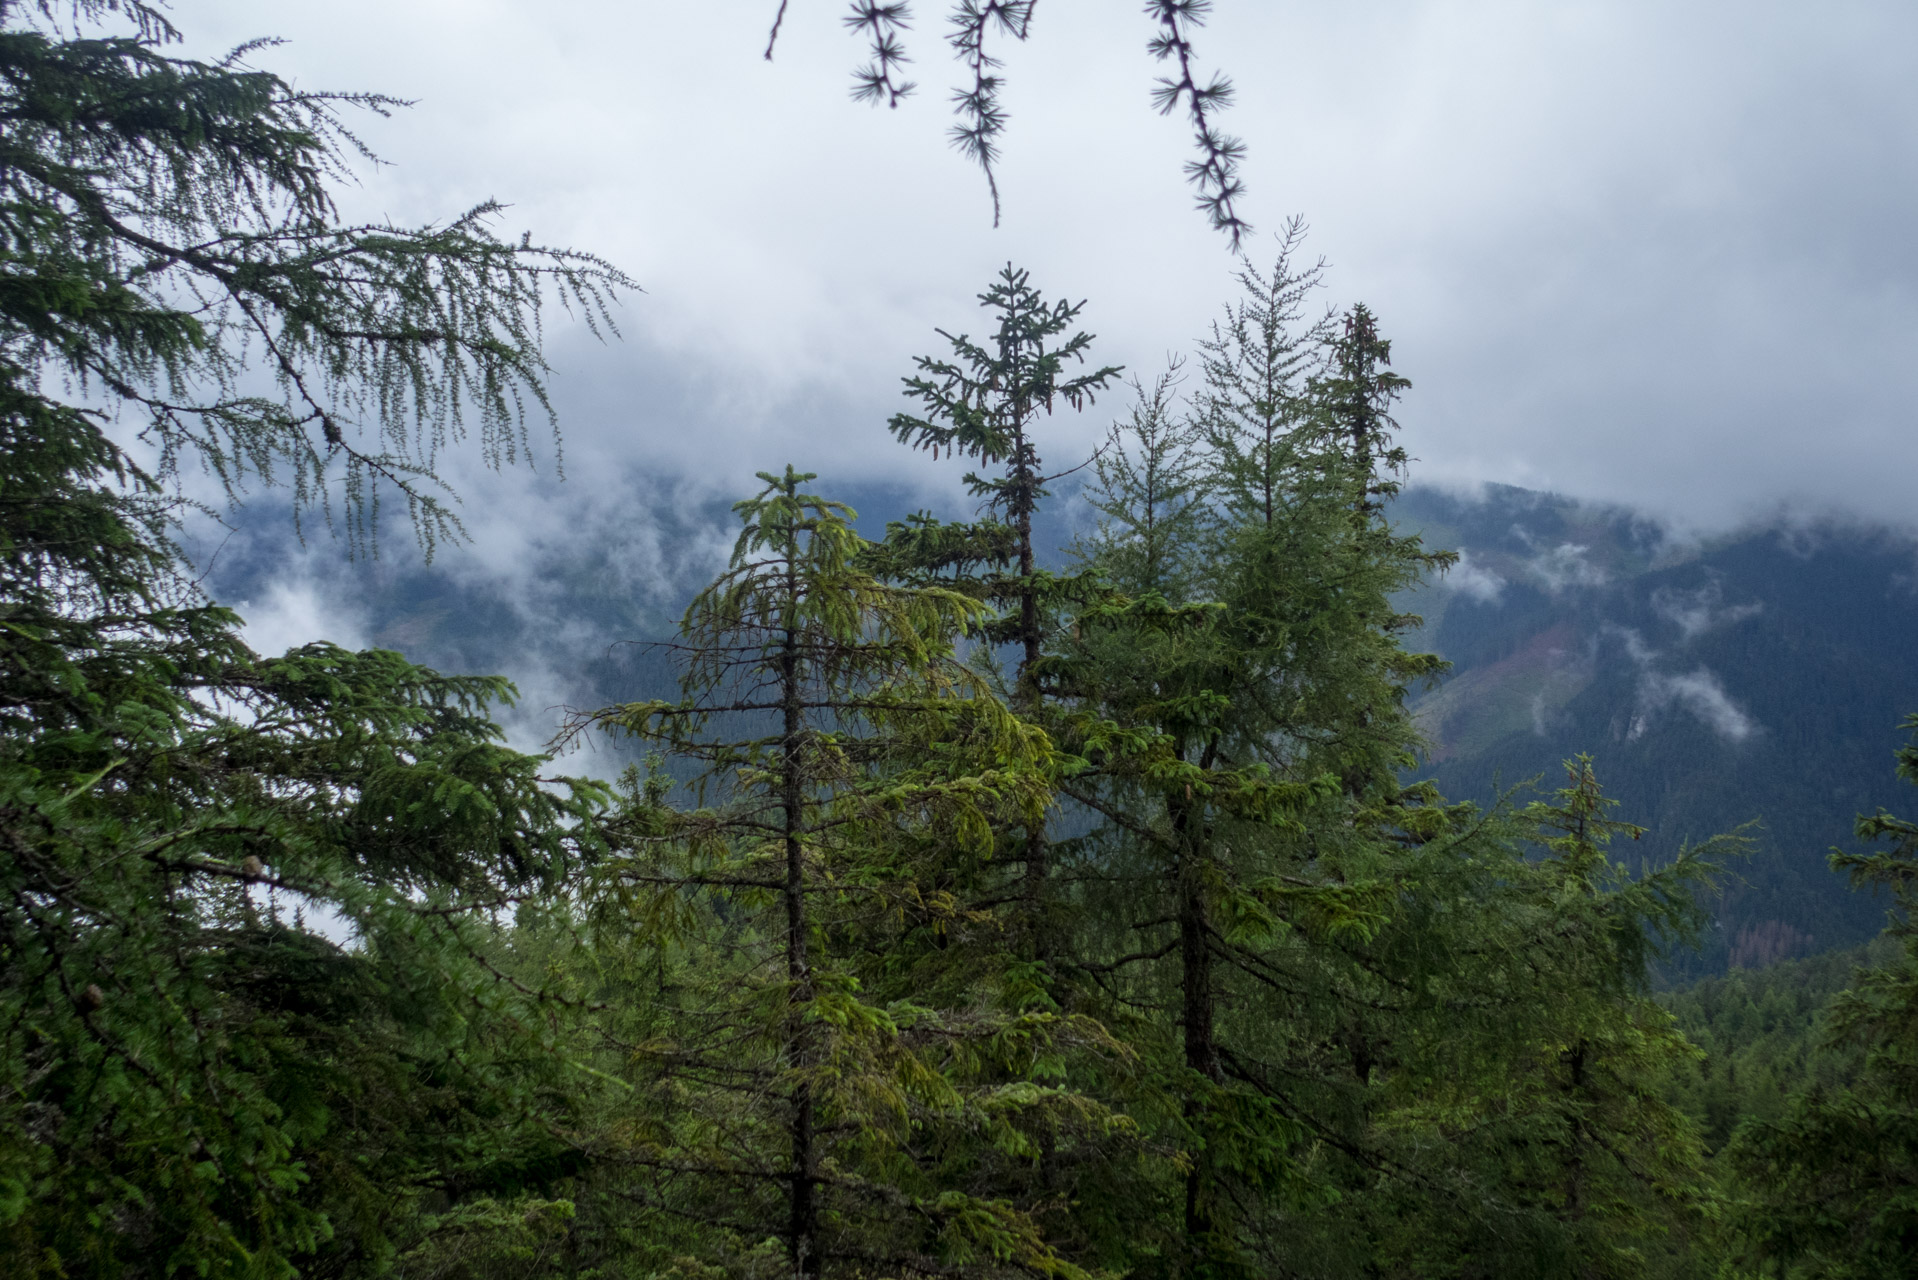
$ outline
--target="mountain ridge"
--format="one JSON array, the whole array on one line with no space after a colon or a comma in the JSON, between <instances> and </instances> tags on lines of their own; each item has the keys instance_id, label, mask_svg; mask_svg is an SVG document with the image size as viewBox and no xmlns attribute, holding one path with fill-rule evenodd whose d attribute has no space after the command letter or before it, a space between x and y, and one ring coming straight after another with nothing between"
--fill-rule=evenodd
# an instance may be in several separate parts
<instances>
[{"instance_id":1,"label":"mountain ridge","mask_svg":"<svg viewBox=\"0 0 1918 1280\"><path fill-rule=\"evenodd\" d=\"M1755 820L1752 855L1732 871L1700 953L1675 959L1675 974L1720 971L1863 942L1882 924L1882 905L1850 892L1824 865L1829 847L1848 844L1854 814L1905 803L1890 770L1900 719L1918 706L1918 539L1881 527L1772 522L1694 539L1637 510L1489 484L1473 494L1413 485L1395 499L1393 519L1434 547L1458 550L1459 564L1399 602L1425 622L1407 642L1449 659L1451 672L1410 701L1431 748L1421 767L1453 799L1495 804L1507 788L1533 781L1549 792L1561 760L1590 753L1623 818L1648 828L1644 839L1613 853L1629 862L1663 860L1680 847ZM448 671L497 672L519 681L526 697L504 717L517 742L537 748L558 729L565 709L674 694L671 656L647 643L670 634L684 599L719 562L727 506L717 501L622 543L539 548L537 563L509 566L396 559L321 580L368 641ZM260 601L289 561L264 541L222 560L208 583L218 599ZM839 485L870 537L919 503L894 485ZM1058 561L1086 516L1077 494L1061 493L1051 505L1043 540ZM616 772L630 753L608 743L565 765L594 774Z\"/></svg>"},{"instance_id":2,"label":"mountain ridge","mask_svg":"<svg viewBox=\"0 0 1918 1280\"><path fill-rule=\"evenodd\" d=\"M1462 553L1460 568L1408 597L1407 607L1427 619L1415 642L1453 661L1448 678L1411 701L1431 744L1429 771L1449 797L1487 800L1498 786L1539 776L1549 790L1557 760L1590 753L1623 818L1649 828L1626 860L1652 860L1747 822L1752 851L1713 903L1717 923L1697 955L1679 959L1679 971L1712 971L1864 942L1882 923L1882 905L1852 892L1824 866L1829 847L1848 845L1853 815L1904 803L1890 766L1902 716L1918 708L1918 656L1906 639L1918 631L1918 542L1891 529L1775 523L1685 542L1639 513L1490 485L1476 498L1410 488L1394 511L1399 523Z\"/></svg>"}]
</instances>

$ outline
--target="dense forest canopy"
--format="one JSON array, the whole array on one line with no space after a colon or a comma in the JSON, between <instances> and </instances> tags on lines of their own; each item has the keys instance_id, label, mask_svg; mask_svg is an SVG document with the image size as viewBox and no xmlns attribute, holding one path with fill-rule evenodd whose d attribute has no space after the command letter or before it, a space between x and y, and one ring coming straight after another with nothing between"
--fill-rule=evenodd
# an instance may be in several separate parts
<instances>
[{"instance_id":1,"label":"dense forest canopy","mask_svg":"<svg viewBox=\"0 0 1918 1280\"><path fill-rule=\"evenodd\" d=\"M1010 263L906 372L893 437L967 470L975 519L904 513L868 538L814 475L786 464L737 505L734 550L664 647L680 689L578 712L568 732L638 742L648 755L609 786L505 747L491 717L512 686L323 643L257 655L176 548L179 470L204 466L231 489L277 482L366 542L396 492L425 546L460 530L434 479L444 449L514 461L546 400L539 310L555 298L603 325L626 277L592 255L495 237L492 205L428 228L340 224L331 195L356 152L345 114L385 99L307 94L246 64L173 58L165 15L139 3L0 4L0 577L0 1253L10 1275L577 1277L1889 1276L1917 1273L1918 942L1910 924L1918 827L1885 811L1863 816L1837 870L1893 893L1894 925L1855 975L1792 971L1832 1000L1821 1024L1786 976L1652 997L1652 964L1698 938L1704 893L1742 851L1734 834L1643 860L1591 756L1568 758L1542 798L1454 803L1424 776L1410 698L1444 673L1398 600L1457 561L1389 517L1409 465L1394 414L1412 390L1372 309L1324 310L1296 223L1181 360L1154 377L1101 364L1077 303ZM1089 465L1091 522L1062 559L1044 556L1034 533L1063 476ZM1129 401L1094 458L1059 456L1059 413ZM892 95L900 6L858 6L876 45L868 96ZM1171 59L1205 6L1152 4ZM1024 33L1033 5L964 5L961 18ZM1216 223L1236 233L1229 174L1197 175ZM152 443L159 473L142 470L119 425ZM1918 783L1918 717L1895 768ZM1164 101L1204 112L1189 78Z\"/></svg>"}]
</instances>

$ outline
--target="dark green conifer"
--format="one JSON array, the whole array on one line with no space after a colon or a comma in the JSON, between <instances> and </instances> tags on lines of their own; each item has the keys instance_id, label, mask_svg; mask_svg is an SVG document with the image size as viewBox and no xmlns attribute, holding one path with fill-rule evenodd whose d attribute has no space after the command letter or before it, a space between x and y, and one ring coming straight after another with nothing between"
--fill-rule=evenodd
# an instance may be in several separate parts
<instances>
[{"instance_id":1,"label":"dark green conifer","mask_svg":"<svg viewBox=\"0 0 1918 1280\"><path fill-rule=\"evenodd\" d=\"M592 325L609 324L612 294L632 282L594 255L498 238L489 229L503 209L489 200L445 223L416 228L340 223L331 192L365 152L342 117L353 110L387 113L404 104L378 95L305 92L245 63L262 45L247 45L217 64L169 56L176 32L159 9L141 0L76 0L77 35L54 18L69 5L13 2L0 6L0 114L9 122L1 149L0 373L25 394L54 396L60 386L120 410L158 448L162 470L206 468L236 496L252 482L286 485L298 511L339 501L354 537L371 537L383 486L401 494L425 547L459 527L433 471L441 452L477 429L481 452L494 466L528 456L527 410L546 411L539 311L555 298ZM131 30L96 29L124 17Z\"/></svg>"},{"instance_id":2,"label":"dark green conifer","mask_svg":"<svg viewBox=\"0 0 1918 1280\"><path fill-rule=\"evenodd\" d=\"M473 425L496 461L522 450L521 402L542 403L537 304L551 285L595 314L622 277L592 258L493 239L487 206L452 224L421 229L341 226L329 195L356 147L339 113L391 105L379 97L306 94L234 57L215 64L167 56L173 28L140 0L0 5L0 648L0 1247L10 1274L265 1276L374 1273L490 1204L531 1205L571 1156L558 1132L564 1081L537 990L501 978L499 925L553 889L591 844L599 788L542 778L540 759L504 749L487 710L512 694L501 679L441 676L388 653L313 644L276 659L249 651L233 614L201 598L170 545L172 504L102 428L111 409L158 446L161 470L204 466L236 493L251 482L288 482L297 507L344 495L349 531L370 535L379 483L397 483L427 544L454 525L430 478L437 452Z\"/></svg>"},{"instance_id":3,"label":"dark green conifer","mask_svg":"<svg viewBox=\"0 0 1918 1280\"><path fill-rule=\"evenodd\" d=\"M600 928L608 946L684 967L642 1001L625 992L621 1026L641 1117L620 1161L650 1171L647 1257L682 1250L720 1268L752 1270L762 1240L777 1239L791 1275L853 1275L880 1271L1078 1274L1021 1204L978 1175L995 1161L1030 1159L1039 1132L1089 1111L1078 1098L1041 1080L1064 1042L1103 1040L1098 1028L1009 995L1004 959L967 938L979 923L953 890L953 872L989 858L1005 821L1037 822L1049 798L1052 747L952 658L955 639L981 621L987 607L952 588L888 584L860 567L866 549L844 507L802 491L809 476L788 470L737 508L745 524L729 568L688 610L677 647L685 662L685 701L611 707L592 719L698 765L700 808L672 808L661 789L639 793L603 875L610 894Z\"/></svg>"},{"instance_id":4,"label":"dark green conifer","mask_svg":"<svg viewBox=\"0 0 1918 1280\"><path fill-rule=\"evenodd\" d=\"M1015 663L1010 702L1023 716L1041 717L1047 692L1043 659L1048 642L1073 602L1083 602L1097 587L1082 576L1061 576L1041 567L1034 538L1034 518L1055 476L1046 473L1038 436L1039 422L1058 408L1083 409L1116 380L1121 369L1108 366L1073 375L1072 366L1085 364L1093 337L1071 330L1084 304L1045 300L1030 283L1028 273L1008 265L979 300L992 316L993 332L983 342L939 330L952 346L951 358L920 357L918 375L906 379L906 394L922 408L894 415L888 426L896 437L915 448L971 459L999 473L968 473L965 484L990 514L982 521L948 526L924 516L890 529L876 568L907 580L942 580L993 607L978 629L989 645L1011 649ZM1048 838L1044 819L1029 822L1020 839L1024 945L1032 959L1044 960L1056 927L1048 918Z\"/></svg>"},{"instance_id":5,"label":"dark green conifer","mask_svg":"<svg viewBox=\"0 0 1918 1280\"><path fill-rule=\"evenodd\" d=\"M1099 817L1077 969L1118 1008L1140 1011L1126 1027L1158 1078L1161 1102L1138 1113L1184 1151L1185 1170L1135 1244L1175 1275L1629 1274L1628 1258L1699 1205L1696 1140L1653 1083L1684 1046L1640 992L1652 939L1695 920L1688 887L1704 868L1699 853L1641 881L1620 880L1601 853L1607 827L1589 768L1559 806L1526 815L1551 828L1548 860L1527 861L1525 832L1505 816L1444 807L1430 787L1403 783L1419 738L1404 705L1408 688L1443 668L1401 641L1416 621L1393 607L1393 596L1450 561L1390 527L1385 506L1405 463L1388 410L1407 384L1385 366L1389 348L1362 307L1337 326L1303 319L1317 270L1293 267L1294 238L1270 273L1246 271L1247 294L1208 340L1191 426L1169 425L1163 395L1148 395L1102 460L1093 502L1105 519L1081 550L1118 591L1082 614L1054 669L1079 698L1072 738L1091 765L1063 786Z\"/></svg>"},{"instance_id":6,"label":"dark green conifer","mask_svg":"<svg viewBox=\"0 0 1918 1280\"><path fill-rule=\"evenodd\" d=\"M1274 1210L1308 1182L1294 1156L1318 1118L1298 1090L1281 1012L1270 1001L1322 985L1309 974L1317 950L1376 930L1394 886L1375 849L1401 819L1397 771L1415 738L1401 705L1406 682L1432 667L1398 648L1388 598L1434 562L1413 540L1378 534L1374 510L1355 511L1354 495L1383 484L1372 468L1394 465L1390 450L1356 451L1327 427L1337 412L1312 374L1329 361L1330 326L1297 323L1318 271L1293 268L1296 226L1271 274L1246 269L1247 294L1205 344L1199 410L1190 426L1172 425L1163 387L1148 397L1102 461L1093 498L1105 521L1083 551L1123 594L1081 614L1068 661L1093 772L1067 781L1067 792L1105 818L1108 954L1085 957L1084 969L1116 1002L1160 1010L1153 1035L1175 1032L1166 1082L1176 1099L1187 1166L1172 1266L1180 1275L1241 1275L1284 1260L1263 1241Z\"/></svg>"},{"instance_id":7,"label":"dark green conifer","mask_svg":"<svg viewBox=\"0 0 1918 1280\"><path fill-rule=\"evenodd\" d=\"M1831 1090L1815 1085L1795 1098L1782 1118L1748 1124L1737 1136L1729 1153L1746 1196L1735 1224L1742 1253L1761 1273L1846 1280L1918 1276L1918 931L1911 914L1918 897L1918 823L1881 811L1859 817L1855 834L1862 840L1889 841L1889 848L1869 853L1833 852L1832 868L1848 873L1855 887L1885 888L1892 894L1894 911L1886 933L1901 949L1888 963L1856 971L1853 985L1831 1003L1823 1030L1831 1047L1861 1049L1865 1058L1853 1084ZM1918 784L1918 715L1905 722L1914 737L1897 752L1898 776Z\"/></svg>"}]
</instances>

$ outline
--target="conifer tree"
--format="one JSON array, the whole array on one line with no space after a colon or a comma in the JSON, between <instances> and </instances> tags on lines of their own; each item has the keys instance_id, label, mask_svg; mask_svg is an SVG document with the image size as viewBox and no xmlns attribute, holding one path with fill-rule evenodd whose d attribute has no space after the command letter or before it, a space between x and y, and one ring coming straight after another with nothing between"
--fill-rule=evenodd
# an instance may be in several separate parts
<instances>
[{"instance_id":1,"label":"conifer tree","mask_svg":"<svg viewBox=\"0 0 1918 1280\"><path fill-rule=\"evenodd\" d=\"M1071 1096L1032 1079L1055 1042L1099 1035L1096 1027L1006 998L1002 965L963 940L972 922L950 888L954 867L988 858L1004 821L1036 822L1049 798L1050 745L952 659L954 638L980 622L986 607L951 588L887 584L859 567L865 549L844 507L804 492L809 476L789 469L737 508L745 524L728 570L690 606L677 647L685 662L685 701L611 707L592 719L698 765L701 808L674 808L661 788L639 794L605 875L617 917L631 922L629 946L690 967L629 1017L644 1135L621 1159L657 1177L645 1195L660 1246L670 1257L675 1217L705 1225L683 1248L715 1266L752 1269L758 1241L776 1237L791 1274L1075 1272L1021 1206L959 1171L980 1166L979 1141L1015 1160L1029 1154L1051 1112L1084 1112Z\"/></svg>"},{"instance_id":2,"label":"conifer tree","mask_svg":"<svg viewBox=\"0 0 1918 1280\"><path fill-rule=\"evenodd\" d=\"M1313 949L1372 932L1394 884L1376 852L1384 835L1404 820L1396 772L1415 737L1401 707L1405 684L1433 665L1398 648L1387 598L1435 562L1413 540L1378 534L1369 509L1355 525L1353 494L1384 483L1369 468L1393 465L1391 453L1357 453L1327 427L1335 412L1312 373L1328 361L1329 325L1297 323L1318 271L1293 269L1296 225L1270 275L1248 268L1241 277L1249 292L1205 343L1200 411L1193 426L1168 429L1162 395L1149 398L1101 468L1093 501L1106 520L1085 551L1126 595L1080 615L1069 683L1082 697L1095 772L1068 782L1068 792L1107 819L1107 856L1124 866L1121 944L1085 966L1117 1000L1157 1003L1179 1035L1174 1075L1188 1159L1175 1265L1181 1275L1235 1274L1262 1265L1253 1246L1274 1200L1299 1182L1291 1152L1304 1137L1286 1063L1265 1053L1275 1040L1240 1011L1265 1001L1248 992L1309 986ZM1182 561L1197 568L1181 580L1157 567Z\"/></svg>"},{"instance_id":3,"label":"conifer tree","mask_svg":"<svg viewBox=\"0 0 1918 1280\"><path fill-rule=\"evenodd\" d=\"M1103 457L1092 497L1103 523L1080 550L1118 591L1082 613L1054 668L1078 697L1076 738L1092 767L1063 785L1102 819L1079 969L1119 1007L1154 1011L1129 1024L1147 1061L1160 1065L1166 1138L1185 1150L1182 1184L1162 1201L1157 1264L1176 1274L1630 1274L1632 1253L1667 1230L1698 1225L1698 1147L1685 1122L1656 1099L1652 1082L1685 1049L1640 991L1652 939L1695 922L1689 886L1705 869L1703 852L1640 881L1620 881L1604 857L1604 804L1586 767L1557 804L1526 815L1549 830L1550 859L1528 862L1524 824L1442 804L1430 786L1403 784L1418 737L1403 704L1409 687L1441 669L1435 658L1406 651L1393 595L1450 560L1391 528L1385 507L1405 463L1388 411L1405 387L1368 312L1356 307L1340 325L1302 319L1317 270L1292 267L1295 238L1211 335L1191 426L1168 425L1164 396L1149 393Z\"/></svg>"},{"instance_id":4,"label":"conifer tree","mask_svg":"<svg viewBox=\"0 0 1918 1280\"><path fill-rule=\"evenodd\" d=\"M1093 481L1085 495L1101 522L1092 540L1083 539L1072 550L1081 561L1096 558L1107 584L1130 596L1156 595L1169 600L1188 600L1202 557L1203 535L1211 520L1208 460L1198 447L1201 429L1181 412L1178 392L1184 362L1176 360L1148 386L1133 379L1134 406L1127 420L1114 425L1093 461Z\"/></svg>"},{"instance_id":5,"label":"conifer tree","mask_svg":"<svg viewBox=\"0 0 1918 1280\"><path fill-rule=\"evenodd\" d=\"M1245 524L1277 525L1288 491L1298 489L1303 461L1297 450L1311 438L1303 429L1315 378L1325 369L1334 326L1329 315L1306 319L1306 305L1323 285L1323 261L1306 265L1295 261L1307 231L1301 218L1286 223L1269 273L1246 261L1237 275L1241 294L1199 344L1201 377L1196 418L1218 463L1213 497L1233 519Z\"/></svg>"},{"instance_id":6,"label":"conifer tree","mask_svg":"<svg viewBox=\"0 0 1918 1280\"><path fill-rule=\"evenodd\" d=\"M994 607L979 629L987 643L1012 649L1015 661L1011 703L1023 716L1040 716L1046 693L1042 658L1066 607L1095 589L1089 581L1041 569L1034 539L1034 518L1054 476L1046 474L1037 432L1041 419L1060 406L1078 409L1090 405L1122 372L1112 365L1072 375L1071 366L1085 364L1093 337L1071 329L1084 303L1047 302L1030 283L1028 273L1008 265L978 301L993 317L993 332L984 342L939 330L952 346L951 358L920 357L918 375L905 379L906 394L922 405L918 413L901 412L888 425L898 440L915 448L972 459L1000 474L967 473L966 485L992 515L972 524L944 525L924 516L891 529L877 565L885 572L916 580L932 574ZM1043 960L1054 927L1048 922L1048 840L1043 818L1028 823L1022 837L1024 938L1031 956Z\"/></svg>"},{"instance_id":7,"label":"conifer tree","mask_svg":"<svg viewBox=\"0 0 1918 1280\"><path fill-rule=\"evenodd\" d=\"M1778 1121L1749 1123L1736 1136L1730 1154L1746 1199L1734 1224L1741 1254L1762 1273L1840 1279L1918 1276L1918 1072L1918 929L1911 920L1918 893L1918 824L1883 811L1859 817L1855 833L1861 841L1889 841L1889 848L1869 853L1833 852L1831 863L1857 886L1889 889L1895 906L1885 933L1902 949L1888 964L1857 970L1852 985L1831 1003L1823 1030L1830 1047L1854 1047L1864 1053L1863 1066L1849 1088L1808 1088ZM1897 775L1918 784L1918 715L1905 721L1913 736L1897 753Z\"/></svg>"},{"instance_id":8,"label":"conifer tree","mask_svg":"<svg viewBox=\"0 0 1918 1280\"><path fill-rule=\"evenodd\" d=\"M1696 1129L1660 1096L1659 1080L1695 1053L1648 995L1648 964L1660 947L1689 941L1702 918L1696 895L1718 858L1738 851L1729 837L1686 849L1668 866L1632 878L1606 855L1609 839L1639 830L1612 819L1589 760L1567 761L1568 786L1519 812L1430 807L1399 839L1396 891L1376 930L1320 957L1325 1009L1295 1012L1295 1089L1300 1100L1314 1099L1329 1149L1318 1173L1340 1198L1336 1212L1293 1212L1279 1219L1298 1253L1329 1273L1537 1275L1574 1277L1685 1274L1686 1255L1704 1236L1711 1207Z\"/></svg>"},{"instance_id":9,"label":"conifer tree","mask_svg":"<svg viewBox=\"0 0 1918 1280\"><path fill-rule=\"evenodd\" d=\"M528 456L527 409L547 410L539 314L556 299L592 325L609 325L612 295L632 282L594 255L498 238L489 230L502 208L489 200L448 221L419 228L341 223L332 195L355 159L371 159L344 120L351 111L389 112L403 104L380 95L306 92L245 63L262 45L246 45L217 64L168 56L177 33L160 9L142 0L76 0L71 5L12 0L0 6L0 111L10 123L0 156L6 289L0 299L0 379L24 395L118 409L159 449L161 471L203 467L237 496L251 483L285 484L297 511L339 503L353 537L373 536L382 491L400 495L427 550L459 525L433 472L441 453L477 428L480 452L495 466ZM79 31L56 19L70 11Z\"/></svg>"},{"instance_id":10,"label":"conifer tree","mask_svg":"<svg viewBox=\"0 0 1918 1280\"><path fill-rule=\"evenodd\" d=\"M490 1197L524 1206L569 1158L553 1099L566 1093L537 992L500 976L498 924L551 890L592 844L599 787L542 777L540 759L504 749L487 711L512 693L504 680L441 676L390 653L311 645L275 659L250 652L234 615L202 598L173 549L167 469L204 467L237 494L251 482L289 483L296 508L343 500L349 533L370 537L381 485L398 485L426 544L456 525L431 477L436 456L473 425L496 462L523 451L522 404L543 405L538 306L554 289L595 316L624 278L593 258L491 237L491 206L427 229L341 225L330 195L357 149L341 113L391 105L374 96L308 94L244 65L250 47L217 64L169 56L170 23L142 0L0 4L0 188L0 865L0 1245L13 1273L249 1276L378 1271ZM105 432L110 409L159 447L160 476L145 475Z\"/></svg>"},{"instance_id":11,"label":"conifer tree","mask_svg":"<svg viewBox=\"0 0 1918 1280\"><path fill-rule=\"evenodd\" d=\"M502 679L440 676L387 653L313 644L276 659L251 653L231 612L201 601L180 577L158 512L108 487L124 461L89 416L18 392L1 399L0 580L7 623L0 636L0 1042L0 1245L23 1273L282 1275L317 1257L342 1272L375 1265L429 1229L418 1214L450 1185L536 1191L528 1166L563 1154L535 1091L552 1084L531 996L490 973L491 920L555 884L591 841L595 786L550 787L537 758L504 749L485 709L512 692ZM299 921L302 910L357 942L350 950Z\"/></svg>"},{"instance_id":12,"label":"conifer tree","mask_svg":"<svg viewBox=\"0 0 1918 1280\"><path fill-rule=\"evenodd\" d=\"M1535 1027L1518 1020L1503 1094L1502 1141L1511 1162L1506 1194L1537 1205L1560 1233L1570 1272L1583 1276L1638 1276L1666 1235L1696 1233L1703 1225L1702 1153L1696 1128L1661 1097L1656 1081L1695 1053L1646 990L1651 963L1663 946L1694 941L1704 918L1697 893L1722 860L1740 852L1739 836L1720 837L1682 850L1674 861L1633 878L1607 855L1614 838L1639 839L1644 830L1609 816L1618 803L1603 794L1588 756L1566 762L1566 783L1549 802L1535 802L1518 816L1544 854L1515 885L1507 911L1531 919L1530 962L1535 971L1526 993Z\"/></svg>"},{"instance_id":13,"label":"conifer tree","mask_svg":"<svg viewBox=\"0 0 1918 1280\"><path fill-rule=\"evenodd\" d=\"M1380 512L1381 501L1396 494L1409 457L1393 440L1397 425L1390 415L1391 404L1410 388L1410 381L1390 370L1390 343L1379 335L1375 316L1361 303L1345 314L1340 335L1332 345L1331 365L1315 390L1329 429L1337 433L1344 452L1350 461L1349 475L1360 483L1353 505L1361 520Z\"/></svg>"}]
</instances>

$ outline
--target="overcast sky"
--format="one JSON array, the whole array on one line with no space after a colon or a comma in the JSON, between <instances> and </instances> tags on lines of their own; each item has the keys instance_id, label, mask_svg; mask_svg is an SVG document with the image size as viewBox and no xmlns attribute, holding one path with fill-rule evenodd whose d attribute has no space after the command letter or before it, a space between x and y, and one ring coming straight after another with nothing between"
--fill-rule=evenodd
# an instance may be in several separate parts
<instances>
[{"instance_id":1,"label":"overcast sky","mask_svg":"<svg viewBox=\"0 0 1918 1280\"><path fill-rule=\"evenodd\" d=\"M1415 386L1400 415L1422 479L1503 481L1636 504L1708 528L1788 508L1913 523L1918 482L1918 250L1917 8L1907 3L1604 3L1221 0L1197 47L1241 92L1225 123L1248 142L1250 254L1263 260L1284 217L1303 214L1331 267L1327 302L1371 304ZM920 0L913 50L922 93L895 112L851 104L846 87L860 47L841 30L839 0L794 0L775 62L760 59L775 0L177 0L173 12L197 53L263 34L289 41L253 59L308 88L372 89L417 101L390 121L366 121L365 136L390 163L347 199L348 213L421 223L493 196L512 205L501 231L598 251L645 285L622 306L623 341L600 347L562 325L552 331L569 480L465 478L479 548L494 565L522 544L644 518L646 505L695 492L739 493L756 470L795 461L839 479L935 485L952 470L903 451L882 430L912 356L936 347L933 329L975 326L973 296L1007 259L1028 267L1046 292L1083 298L1101 358L1149 372L1191 340L1232 294L1232 260L1182 183L1186 128L1150 111L1149 25L1131 0L1043 0L1030 45L1009 50L1003 226L994 231L984 182L943 141L956 69L943 57L941 0ZM1120 402L1062 428L1061 458L1098 436Z\"/></svg>"}]
</instances>

